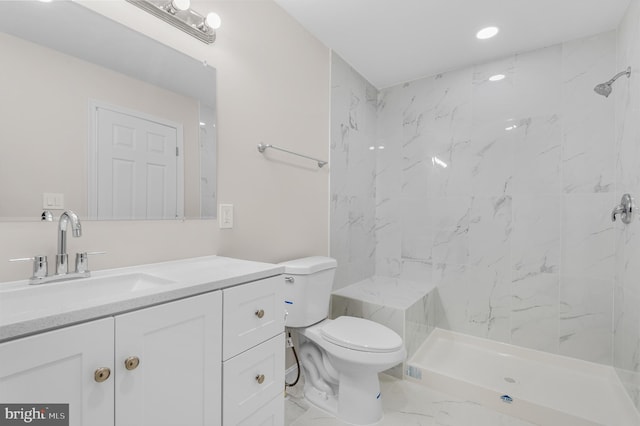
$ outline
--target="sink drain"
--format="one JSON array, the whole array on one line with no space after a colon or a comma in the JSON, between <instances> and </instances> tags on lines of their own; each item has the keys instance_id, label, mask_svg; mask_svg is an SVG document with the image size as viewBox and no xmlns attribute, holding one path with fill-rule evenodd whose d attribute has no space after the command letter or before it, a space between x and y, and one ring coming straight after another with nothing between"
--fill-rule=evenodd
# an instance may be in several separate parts
<instances>
[{"instance_id":1,"label":"sink drain","mask_svg":"<svg viewBox=\"0 0 640 426\"><path fill-rule=\"evenodd\" d=\"M510 377L505 377L504 380L509 383L516 383L516 380Z\"/></svg>"}]
</instances>

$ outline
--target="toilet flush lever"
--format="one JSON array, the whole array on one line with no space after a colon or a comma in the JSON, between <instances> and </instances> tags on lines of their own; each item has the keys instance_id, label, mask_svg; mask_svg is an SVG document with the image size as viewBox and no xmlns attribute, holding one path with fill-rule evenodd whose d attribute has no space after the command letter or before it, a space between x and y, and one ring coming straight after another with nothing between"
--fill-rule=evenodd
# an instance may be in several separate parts
<instances>
[{"instance_id":1,"label":"toilet flush lever","mask_svg":"<svg viewBox=\"0 0 640 426\"><path fill-rule=\"evenodd\" d=\"M624 194L619 205L614 208L611 214L611 220L615 222L618 214L624 224L628 224L632 222L633 218L634 207L632 197L628 194Z\"/></svg>"}]
</instances>

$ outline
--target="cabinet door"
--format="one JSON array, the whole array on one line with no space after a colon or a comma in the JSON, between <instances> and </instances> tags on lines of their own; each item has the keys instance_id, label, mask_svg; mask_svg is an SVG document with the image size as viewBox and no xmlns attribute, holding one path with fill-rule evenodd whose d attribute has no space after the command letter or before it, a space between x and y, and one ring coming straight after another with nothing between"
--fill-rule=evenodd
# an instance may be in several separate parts
<instances>
[{"instance_id":1,"label":"cabinet door","mask_svg":"<svg viewBox=\"0 0 640 426\"><path fill-rule=\"evenodd\" d=\"M285 311L284 298L284 279L281 275L223 290L224 306L223 360L226 360L284 331L284 315Z\"/></svg>"},{"instance_id":2,"label":"cabinet door","mask_svg":"<svg viewBox=\"0 0 640 426\"><path fill-rule=\"evenodd\" d=\"M221 421L221 292L213 292L121 315L116 317L116 348L115 352L116 388L116 426L205 426L219 425ZM133 356L138 359L137 367ZM132 362L127 369L127 361Z\"/></svg>"},{"instance_id":3,"label":"cabinet door","mask_svg":"<svg viewBox=\"0 0 640 426\"><path fill-rule=\"evenodd\" d=\"M113 354L114 322L112 317L75 326L68 327L0 344L0 402L5 403L36 404L69 404L69 426L114 426L114 389ZM95 372L100 368L108 368L111 372L105 381L96 382Z\"/></svg>"}]
</instances>

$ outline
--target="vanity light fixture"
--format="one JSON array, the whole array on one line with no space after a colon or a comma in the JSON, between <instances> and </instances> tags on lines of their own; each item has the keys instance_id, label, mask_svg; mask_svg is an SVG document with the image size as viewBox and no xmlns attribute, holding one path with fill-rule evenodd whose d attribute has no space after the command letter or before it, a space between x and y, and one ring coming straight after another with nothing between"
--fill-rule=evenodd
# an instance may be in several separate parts
<instances>
[{"instance_id":1,"label":"vanity light fixture","mask_svg":"<svg viewBox=\"0 0 640 426\"><path fill-rule=\"evenodd\" d=\"M215 30L219 28L221 24L221 18L215 13L211 12L205 17L190 8L190 0L127 0L127 1L194 37L205 43L210 44L214 42L216 38L216 34Z\"/></svg>"},{"instance_id":2,"label":"vanity light fixture","mask_svg":"<svg viewBox=\"0 0 640 426\"><path fill-rule=\"evenodd\" d=\"M499 30L499 28L494 26L491 26L484 28L477 32L476 37L477 38L481 40L488 39L493 37L498 34Z\"/></svg>"},{"instance_id":3,"label":"vanity light fixture","mask_svg":"<svg viewBox=\"0 0 640 426\"><path fill-rule=\"evenodd\" d=\"M179 11L185 11L189 9L190 7L190 0L172 0L171 2L166 5L165 4L165 9L170 13L174 15Z\"/></svg>"},{"instance_id":4,"label":"vanity light fixture","mask_svg":"<svg viewBox=\"0 0 640 426\"><path fill-rule=\"evenodd\" d=\"M494 82L500 81L504 79L505 79L506 76L503 74L497 74L490 77L489 76L489 81Z\"/></svg>"}]
</instances>

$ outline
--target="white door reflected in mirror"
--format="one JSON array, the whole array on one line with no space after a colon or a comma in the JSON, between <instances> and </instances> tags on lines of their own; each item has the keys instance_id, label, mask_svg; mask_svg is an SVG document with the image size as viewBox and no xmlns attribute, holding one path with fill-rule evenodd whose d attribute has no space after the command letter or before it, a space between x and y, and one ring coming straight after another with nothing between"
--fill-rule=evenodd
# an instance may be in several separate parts
<instances>
[{"instance_id":1,"label":"white door reflected in mirror","mask_svg":"<svg viewBox=\"0 0 640 426\"><path fill-rule=\"evenodd\" d=\"M96 219L170 219L182 216L181 206L184 196L182 192L183 169L182 156L182 125L145 114L112 106L107 107L95 104L92 108L94 128L91 132L92 138L89 149L91 161L89 167L90 185L94 190L90 191L89 208L90 217Z\"/></svg>"}]
</instances>

